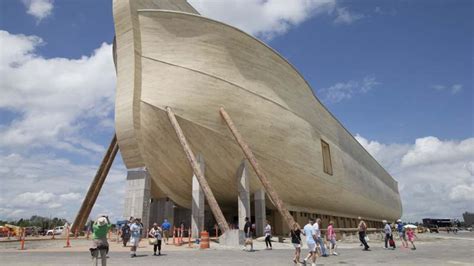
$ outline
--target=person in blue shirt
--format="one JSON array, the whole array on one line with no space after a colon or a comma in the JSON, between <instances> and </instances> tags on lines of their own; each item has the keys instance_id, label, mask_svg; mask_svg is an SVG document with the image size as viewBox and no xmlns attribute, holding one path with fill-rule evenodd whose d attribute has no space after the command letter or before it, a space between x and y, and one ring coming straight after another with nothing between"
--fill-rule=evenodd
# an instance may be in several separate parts
<instances>
[{"instance_id":1,"label":"person in blue shirt","mask_svg":"<svg viewBox=\"0 0 474 266\"><path fill-rule=\"evenodd\" d=\"M406 237L406 232L403 224L401 219L398 219L397 222L397 231L400 239L402 243L402 247L407 248L408 248L408 243Z\"/></svg>"},{"instance_id":2,"label":"person in blue shirt","mask_svg":"<svg viewBox=\"0 0 474 266\"><path fill-rule=\"evenodd\" d=\"M309 253L304 260L304 261L305 266L309 258L310 259L311 259L313 265L315 265L316 261L316 242L315 240L317 237L316 233L313 226L315 222L314 218L310 218L308 224L304 226L303 231L303 235L307 236L306 237L306 241L309 251Z\"/></svg>"},{"instance_id":3,"label":"person in blue shirt","mask_svg":"<svg viewBox=\"0 0 474 266\"><path fill-rule=\"evenodd\" d=\"M165 244L168 244L169 235L170 235L171 224L169 223L167 219L164 219L164 222L163 222L161 227L163 231L163 235Z\"/></svg>"}]
</instances>

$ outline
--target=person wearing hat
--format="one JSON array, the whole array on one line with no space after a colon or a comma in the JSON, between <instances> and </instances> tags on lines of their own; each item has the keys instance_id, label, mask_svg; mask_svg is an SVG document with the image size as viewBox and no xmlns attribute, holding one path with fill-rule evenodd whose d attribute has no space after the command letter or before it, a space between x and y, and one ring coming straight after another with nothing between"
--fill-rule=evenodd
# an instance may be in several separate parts
<instances>
[{"instance_id":1,"label":"person wearing hat","mask_svg":"<svg viewBox=\"0 0 474 266\"><path fill-rule=\"evenodd\" d=\"M107 261L106 255L108 251L109 247L107 240L107 234L112 226L109 221L108 216L101 216L94 222L93 227L93 244L90 249L93 261L93 265L98 265L98 258L100 253L101 261L101 265L104 266L106 265L106 259Z\"/></svg>"},{"instance_id":2,"label":"person wearing hat","mask_svg":"<svg viewBox=\"0 0 474 266\"><path fill-rule=\"evenodd\" d=\"M402 243L402 247L407 248L408 248L408 243L406 237L406 232L403 224L401 219L398 219L397 222L397 231L400 239Z\"/></svg>"}]
</instances>

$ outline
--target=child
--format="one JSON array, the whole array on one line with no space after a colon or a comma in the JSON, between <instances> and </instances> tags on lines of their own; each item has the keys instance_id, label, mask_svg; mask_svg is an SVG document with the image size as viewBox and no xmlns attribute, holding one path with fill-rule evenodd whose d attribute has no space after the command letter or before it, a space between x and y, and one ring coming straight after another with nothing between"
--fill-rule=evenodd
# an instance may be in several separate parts
<instances>
[{"instance_id":1,"label":"child","mask_svg":"<svg viewBox=\"0 0 474 266\"><path fill-rule=\"evenodd\" d=\"M411 229L413 228L408 228L407 232L406 232L408 239L408 240L412 245L413 246L412 250L416 250L416 248L414 244L414 239L416 236L413 230Z\"/></svg>"}]
</instances>

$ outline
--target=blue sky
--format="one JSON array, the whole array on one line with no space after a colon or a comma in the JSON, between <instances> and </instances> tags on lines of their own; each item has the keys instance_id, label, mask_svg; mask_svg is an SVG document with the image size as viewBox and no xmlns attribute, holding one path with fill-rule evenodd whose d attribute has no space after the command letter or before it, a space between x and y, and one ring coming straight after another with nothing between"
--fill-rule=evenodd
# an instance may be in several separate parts
<instances>
[{"instance_id":1,"label":"blue sky","mask_svg":"<svg viewBox=\"0 0 474 266\"><path fill-rule=\"evenodd\" d=\"M404 218L415 219L430 216L458 217L472 205L474 189L473 62L473 1L370 1L341 1L335 0L282 2L278 0L263 2L255 0L218 2L190 0L201 14L232 24L262 39L296 66L311 85L317 96L339 120L398 181L404 203L416 201L416 205L404 204ZM0 30L4 31L1 36L0 101L0 178L4 184L0 198L1 203L15 197L34 201L39 206L49 206L49 210L39 210L45 215L53 211L72 218L79 204L58 203L55 199L79 201L90 181L113 132L114 75L110 47L114 34L111 0L72 0L68 1L32 0L7 0L0 3ZM100 196L95 212L110 210L117 218L121 216L121 207L111 195L123 195L125 171L119 157L104 191ZM0 219L33 215L28 206L0 207ZM430 194L445 194L446 206L432 208ZM55 72L60 72L63 79L49 81ZM47 127L35 126L34 121L51 122ZM251 9L255 16L246 15L245 9ZM270 8L274 16L265 15ZM10 181L12 175L18 180ZM61 168L70 175L61 173Z\"/></svg>"}]
</instances>

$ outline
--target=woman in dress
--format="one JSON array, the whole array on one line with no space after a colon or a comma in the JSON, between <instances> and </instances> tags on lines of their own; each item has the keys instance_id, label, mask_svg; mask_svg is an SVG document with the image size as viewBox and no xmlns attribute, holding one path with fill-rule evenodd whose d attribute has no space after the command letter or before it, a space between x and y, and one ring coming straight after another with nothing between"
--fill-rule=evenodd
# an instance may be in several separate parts
<instances>
[{"instance_id":1,"label":"woman in dress","mask_svg":"<svg viewBox=\"0 0 474 266\"><path fill-rule=\"evenodd\" d=\"M412 250L416 250L416 246L414 244L414 238L416 237L415 233L413 229L409 227L407 230L406 235L407 233L408 241L413 245Z\"/></svg>"}]
</instances>

